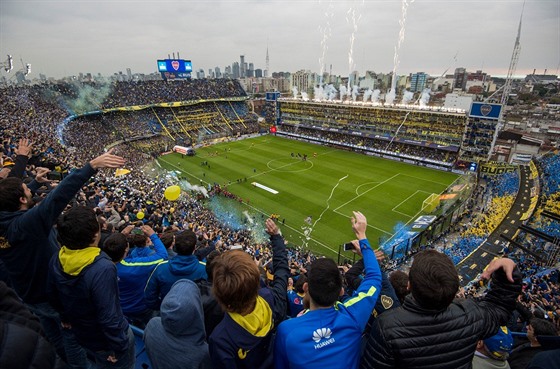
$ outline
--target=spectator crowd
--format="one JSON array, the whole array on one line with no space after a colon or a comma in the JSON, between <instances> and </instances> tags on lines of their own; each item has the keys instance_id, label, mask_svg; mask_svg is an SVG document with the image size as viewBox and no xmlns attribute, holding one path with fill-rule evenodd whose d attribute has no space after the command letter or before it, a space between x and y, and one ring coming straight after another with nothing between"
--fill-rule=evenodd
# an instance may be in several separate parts
<instances>
[{"instance_id":1,"label":"spectator crowd","mask_svg":"<svg viewBox=\"0 0 560 369\"><path fill-rule=\"evenodd\" d=\"M0 127L2 131L2 167L0 179L0 367L77 368L134 368L136 364L135 338L131 325L144 330L143 341L153 368L483 368L508 361L512 368L554 368L558 363L559 302L557 270L538 275L527 260L500 258L491 262L481 277L492 282L490 287L471 290L461 296L458 274L450 257L433 249L417 253L408 271L386 272L381 252L374 252L367 237L367 218L357 210L346 227L359 261L344 266L301 249L288 249L274 219L261 220L267 238L256 239L247 228L228 226L205 205L206 196L228 196L226 189L183 191L179 200L170 201L164 193L167 188L181 179L150 167L153 156L169 149L173 142L166 134L157 135L147 122L151 118L126 114L77 118L62 131L63 145L57 128L67 115L58 96L80 96L72 87L59 86L53 91L52 86L8 87L0 95ZM203 100L244 96L239 83L199 80L182 83L147 82L117 83L99 105L108 108L199 99ZM513 195L516 178L504 178L498 184L488 180L480 196L491 219L476 221L464 238L488 232L508 204L492 200ZM231 107L212 107L227 124L234 124L239 117ZM514 343L511 332L527 331L527 340ZM117 176L115 170L125 167L132 172ZM100 149L118 141L115 147L104 153ZM251 129L244 131L229 130L227 134L248 133Z\"/></svg>"}]
</instances>

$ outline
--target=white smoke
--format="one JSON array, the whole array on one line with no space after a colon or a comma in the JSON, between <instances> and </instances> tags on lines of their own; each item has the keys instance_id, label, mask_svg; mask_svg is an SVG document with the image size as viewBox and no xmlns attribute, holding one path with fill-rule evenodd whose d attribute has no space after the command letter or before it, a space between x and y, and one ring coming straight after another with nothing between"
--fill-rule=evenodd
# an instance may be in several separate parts
<instances>
[{"instance_id":1,"label":"white smoke","mask_svg":"<svg viewBox=\"0 0 560 369\"><path fill-rule=\"evenodd\" d=\"M298 94L298 90L296 86L295 86L292 88L293 98L296 99Z\"/></svg>"},{"instance_id":2,"label":"white smoke","mask_svg":"<svg viewBox=\"0 0 560 369\"><path fill-rule=\"evenodd\" d=\"M340 99L341 101L345 99L343 98L348 94L347 89L347 87L343 85L341 85L340 88Z\"/></svg>"},{"instance_id":3,"label":"white smoke","mask_svg":"<svg viewBox=\"0 0 560 369\"><path fill-rule=\"evenodd\" d=\"M309 101L309 98L307 93L302 91L301 94L303 101Z\"/></svg>"},{"instance_id":4,"label":"white smoke","mask_svg":"<svg viewBox=\"0 0 560 369\"><path fill-rule=\"evenodd\" d=\"M359 91L359 89L357 85L354 85L352 89L352 100L355 102L357 98Z\"/></svg>"},{"instance_id":5,"label":"white smoke","mask_svg":"<svg viewBox=\"0 0 560 369\"><path fill-rule=\"evenodd\" d=\"M367 89L364 93L363 98L363 102L367 102L371 96L373 92L371 89Z\"/></svg>"},{"instance_id":6,"label":"white smoke","mask_svg":"<svg viewBox=\"0 0 560 369\"><path fill-rule=\"evenodd\" d=\"M420 106L427 106L429 102L430 98L431 89L429 88L427 88L423 90L421 97L419 101Z\"/></svg>"},{"instance_id":7,"label":"white smoke","mask_svg":"<svg viewBox=\"0 0 560 369\"><path fill-rule=\"evenodd\" d=\"M404 104L409 104L412 100L414 98L414 94L411 92L407 90L406 90L403 95L402 102Z\"/></svg>"},{"instance_id":8,"label":"white smoke","mask_svg":"<svg viewBox=\"0 0 560 369\"><path fill-rule=\"evenodd\" d=\"M385 100L385 104L388 105L392 105L395 99L396 95L395 89L392 88L386 95Z\"/></svg>"},{"instance_id":9,"label":"white smoke","mask_svg":"<svg viewBox=\"0 0 560 369\"><path fill-rule=\"evenodd\" d=\"M371 98L372 102L377 103L379 100L380 95L380 91L381 90L377 89L373 91Z\"/></svg>"},{"instance_id":10,"label":"white smoke","mask_svg":"<svg viewBox=\"0 0 560 369\"><path fill-rule=\"evenodd\" d=\"M325 100L325 96L323 87L321 86L315 86L314 89L314 99L320 101L321 101Z\"/></svg>"},{"instance_id":11,"label":"white smoke","mask_svg":"<svg viewBox=\"0 0 560 369\"><path fill-rule=\"evenodd\" d=\"M327 99L330 101L334 100L336 97L338 92L336 88L331 84L330 84L325 87L324 93Z\"/></svg>"},{"instance_id":12,"label":"white smoke","mask_svg":"<svg viewBox=\"0 0 560 369\"><path fill-rule=\"evenodd\" d=\"M201 193L207 198L209 197L207 189L203 186L198 185L194 185L185 180L181 180L179 184L180 188L184 191L193 191Z\"/></svg>"}]
</instances>

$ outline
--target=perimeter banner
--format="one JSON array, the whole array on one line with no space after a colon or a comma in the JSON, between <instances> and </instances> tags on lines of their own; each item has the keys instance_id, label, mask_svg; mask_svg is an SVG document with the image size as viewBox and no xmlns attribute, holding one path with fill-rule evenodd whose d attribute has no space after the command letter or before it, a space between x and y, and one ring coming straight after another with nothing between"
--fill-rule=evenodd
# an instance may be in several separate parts
<instances>
[{"instance_id":1,"label":"perimeter banner","mask_svg":"<svg viewBox=\"0 0 560 369\"><path fill-rule=\"evenodd\" d=\"M506 173L514 172L517 170L518 166L514 164L503 163L497 162L487 162L485 163L480 163L479 168L480 174L493 175L498 175Z\"/></svg>"}]
</instances>

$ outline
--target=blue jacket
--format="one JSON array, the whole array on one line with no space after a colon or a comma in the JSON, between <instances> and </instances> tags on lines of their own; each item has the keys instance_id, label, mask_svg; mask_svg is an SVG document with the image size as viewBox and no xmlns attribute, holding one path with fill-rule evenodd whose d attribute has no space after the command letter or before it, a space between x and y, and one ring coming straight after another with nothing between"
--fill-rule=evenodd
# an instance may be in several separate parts
<instances>
[{"instance_id":1,"label":"blue jacket","mask_svg":"<svg viewBox=\"0 0 560 369\"><path fill-rule=\"evenodd\" d=\"M165 261L157 265L148 280L144 293L146 305L150 308L155 310L159 310L161 302L176 281L180 279L188 279L194 281L201 279L207 279L205 263L199 261L195 255L177 255L169 261Z\"/></svg>"},{"instance_id":2,"label":"blue jacket","mask_svg":"<svg viewBox=\"0 0 560 369\"><path fill-rule=\"evenodd\" d=\"M50 302L55 309L59 311L62 321L71 325L77 339L81 345L93 351L112 351L116 353L124 353L128 347L128 323L123 314L120 306L116 267L108 256L97 247L91 247L81 250L69 250L63 246L58 255L54 256L51 261L48 288Z\"/></svg>"},{"instance_id":3,"label":"blue jacket","mask_svg":"<svg viewBox=\"0 0 560 369\"><path fill-rule=\"evenodd\" d=\"M333 307L309 311L300 317L288 320L280 324L277 332L274 351L274 361L276 369L291 368L319 369L358 368L360 356L360 343L362 334L379 294L382 278L379 266L367 239L361 239L360 246L364 261L366 274L357 291L357 296L348 300L344 303L336 303Z\"/></svg>"},{"instance_id":4,"label":"blue jacket","mask_svg":"<svg viewBox=\"0 0 560 369\"><path fill-rule=\"evenodd\" d=\"M50 260L59 249L59 245L56 239L56 231L52 228L58 217L82 186L95 172L88 162L83 168L76 170L69 175L37 205L30 209L13 212L0 211L0 256L8 272L14 288L23 301L31 304L47 302L47 278ZM33 190L39 187L34 180L28 187Z\"/></svg>"},{"instance_id":5,"label":"blue jacket","mask_svg":"<svg viewBox=\"0 0 560 369\"><path fill-rule=\"evenodd\" d=\"M153 234L150 238L154 246L154 250L148 247L139 248L135 248L134 251L117 265L118 284L119 288L121 306L124 314L145 312L148 308L144 300L144 290L151 274L158 264L168 259L167 250L157 235Z\"/></svg>"},{"instance_id":6,"label":"blue jacket","mask_svg":"<svg viewBox=\"0 0 560 369\"><path fill-rule=\"evenodd\" d=\"M286 290L289 271L286 251L283 238L277 234L271 237L273 252L273 263L274 279L269 288L260 288L259 293L254 311L244 316L232 313L226 313L223 319L213 331L209 340L210 355L214 369L273 369L273 336L277 325L285 318L287 306ZM256 320L261 324L253 324Z\"/></svg>"}]
</instances>

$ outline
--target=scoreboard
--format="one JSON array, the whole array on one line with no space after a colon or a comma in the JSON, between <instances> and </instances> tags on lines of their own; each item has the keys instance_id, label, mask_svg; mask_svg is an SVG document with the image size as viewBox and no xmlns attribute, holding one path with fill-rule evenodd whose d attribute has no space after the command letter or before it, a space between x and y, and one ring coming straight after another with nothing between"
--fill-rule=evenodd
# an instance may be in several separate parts
<instances>
[{"instance_id":1,"label":"scoreboard","mask_svg":"<svg viewBox=\"0 0 560 369\"><path fill-rule=\"evenodd\" d=\"M192 64L190 60L177 59L164 59L162 60L157 60L158 71L160 72L164 80L173 79L190 79L192 70Z\"/></svg>"}]
</instances>

